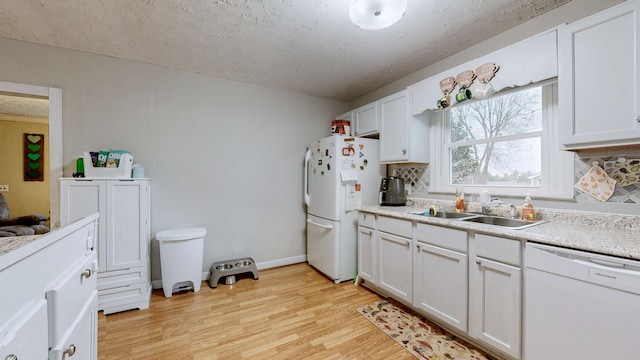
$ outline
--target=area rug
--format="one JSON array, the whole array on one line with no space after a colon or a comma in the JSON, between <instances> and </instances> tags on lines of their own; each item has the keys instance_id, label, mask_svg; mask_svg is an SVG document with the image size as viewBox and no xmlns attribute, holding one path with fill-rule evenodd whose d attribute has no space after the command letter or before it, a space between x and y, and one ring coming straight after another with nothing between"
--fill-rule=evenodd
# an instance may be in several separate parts
<instances>
[{"instance_id":1,"label":"area rug","mask_svg":"<svg viewBox=\"0 0 640 360\"><path fill-rule=\"evenodd\" d=\"M386 300L379 300L372 303L358 307L357 311L419 359L439 360L446 359L492 360L493 358L474 348L469 344L449 333L434 323L423 317L418 316L401 308L399 304L395 304Z\"/></svg>"}]
</instances>

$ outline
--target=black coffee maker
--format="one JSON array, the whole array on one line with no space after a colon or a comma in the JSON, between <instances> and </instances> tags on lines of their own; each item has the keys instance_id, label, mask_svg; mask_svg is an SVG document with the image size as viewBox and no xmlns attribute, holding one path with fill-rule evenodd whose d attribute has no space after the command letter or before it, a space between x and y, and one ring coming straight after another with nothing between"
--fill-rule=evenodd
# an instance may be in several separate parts
<instances>
[{"instance_id":1,"label":"black coffee maker","mask_svg":"<svg viewBox=\"0 0 640 360\"><path fill-rule=\"evenodd\" d=\"M391 176L390 177L384 178L381 181L379 196L379 204L383 206L402 206L406 205L407 198L405 192L404 185L404 181L401 177Z\"/></svg>"}]
</instances>

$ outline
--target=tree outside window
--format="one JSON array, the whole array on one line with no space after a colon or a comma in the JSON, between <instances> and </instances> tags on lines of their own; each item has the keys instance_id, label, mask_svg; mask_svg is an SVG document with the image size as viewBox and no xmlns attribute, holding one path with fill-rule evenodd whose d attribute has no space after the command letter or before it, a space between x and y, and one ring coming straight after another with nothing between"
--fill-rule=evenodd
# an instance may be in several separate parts
<instances>
[{"instance_id":1,"label":"tree outside window","mask_svg":"<svg viewBox=\"0 0 640 360\"><path fill-rule=\"evenodd\" d=\"M449 109L450 133L450 184L463 185L512 186L524 186L539 187L542 175L541 171L542 105L542 85L480 101L474 101Z\"/></svg>"}]
</instances>

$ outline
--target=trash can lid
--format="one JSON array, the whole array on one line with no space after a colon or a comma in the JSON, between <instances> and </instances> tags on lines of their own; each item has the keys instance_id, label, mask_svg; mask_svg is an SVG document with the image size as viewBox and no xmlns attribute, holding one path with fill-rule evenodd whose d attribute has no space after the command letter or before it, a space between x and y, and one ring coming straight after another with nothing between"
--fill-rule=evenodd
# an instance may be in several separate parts
<instances>
[{"instance_id":1,"label":"trash can lid","mask_svg":"<svg viewBox=\"0 0 640 360\"><path fill-rule=\"evenodd\" d=\"M193 228L171 229L161 231L156 234L156 239L159 241L167 241L186 240L198 238L205 236L207 232L205 228L199 227Z\"/></svg>"}]
</instances>

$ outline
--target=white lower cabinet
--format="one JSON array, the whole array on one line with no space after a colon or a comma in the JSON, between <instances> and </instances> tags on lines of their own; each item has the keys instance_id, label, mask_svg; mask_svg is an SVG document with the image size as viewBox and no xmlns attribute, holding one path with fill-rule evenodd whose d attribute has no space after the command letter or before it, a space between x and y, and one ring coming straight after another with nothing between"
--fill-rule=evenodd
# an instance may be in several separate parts
<instances>
[{"instance_id":1,"label":"white lower cabinet","mask_svg":"<svg viewBox=\"0 0 640 360\"><path fill-rule=\"evenodd\" d=\"M97 359L97 314L98 310L97 305L97 291L94 290L88 301L84 305L71 325L60 340L49 349L49 360L61 360L70 358L77 359Z\"/></svg>"},{"instance_id":2,"label":"white lower cabinet","mask_svg":"<svg viewBox=\"0 0 640 360\"><path fill-rule=\"evenodd\" d=\"M379 243L378 254L379 286L400 300L408 303L412 302L412 231L412 222L383 216L378 216L377 227L378 245Z\"/></svg>"},{"instance_id":3,"label":"white lower cabinet","mask_svg":"<svg viewBox=\"0 0 640 360\"><path fill-rule=\"evenodd\" d=\"M372 285L371 289L393 298L409 306L457 334L466 335L467 339L503 358L520 359L522 338L522 257L524 249L521 241L429 224L371 213L360 212L358 224L358 263L359 277Z\"/></svg>"},{"instance_id":4,"label":"white lower cabinet","mask_svg":"<svg viewBox=\"0 0 640 360\"><path fill-rule=\"evenodd\" d=\"M374 284L378 284L377 273L377 238L375 228L375 215L373 214L359 212L358 229L358 279L370 282Z\"/></svg>"},{"instance_id":5,"label":"white lower cabinet","mask_svg":"<svg viewBox=\"0 0 640 360\"><path fill-rule=\"evenodd\" d=\"M26 305L24 310L18 313L10 323L4 328L0 328L0 333L3 337L0 340L0 359L46 359L47 355L47 308L45 299L41 299L36 302Z\"/></svg>"},{"instance_id":6,"label":"white lower cabinet","mask_svg":"<svg viewBox=\"0 0 640 360\"><path fill-rule=\"evenodd\" d=\"M521 350L521 290L522 286L521 251L521 245L520 241L480 234L476 234L474 239L470 240L475 248L475 255L470 266L469 285L469 335L490 346L515 358L520 358Z\"/></svg>"},{"instance_id":7,"label":"white lower cabinet","mask_svg":"<svg viewBox=\"0 0 640 360\"><path fill-rule=\"evenodd\" d=\"M46 234L18 249L0 256L0 283L5 291L0 299L0 359L84 359L88 360L97 359L97 325L96 254L94 248L97 220L98 215L94 214L74 223Z\"/></svg>"},{"instance_id":8,"label":"white lower cabinet","mask_svg":"<svg viewBox=\"0 0 640 360\"><path fill-rule=\"evenodd\" d=\"M468 272L467 245L467 232L419 223L416 229L416 256L414 260L414 290L413 305L461 331L467 332Z\"/></svg>"}]
</instances>

